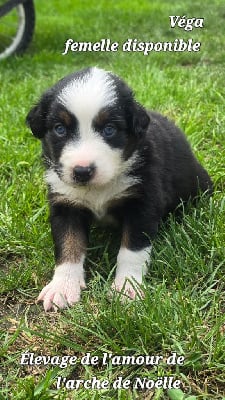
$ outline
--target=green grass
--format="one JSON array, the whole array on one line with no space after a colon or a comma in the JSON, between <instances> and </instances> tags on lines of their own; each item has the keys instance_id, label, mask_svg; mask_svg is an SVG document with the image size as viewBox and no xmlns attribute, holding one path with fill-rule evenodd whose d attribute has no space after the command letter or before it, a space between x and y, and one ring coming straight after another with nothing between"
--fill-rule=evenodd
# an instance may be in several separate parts
<instances>
[{"instance_id":1,"label":"green grass","mask_svg":"<svg viewBox=\"0 0 225 400\"><path fill-rule=\"evenodd\" d=\"M1 399L29 400L62 399L220 399L225 398L225 304L225 248L225 158L224 111L225 95L224 4L220 0L191 2L181 1L98 1L39 1L35 3L37 20L34 38L28 51L22 58L11 58L0 63L0 143L1 177L0 228L0 277L1 281L0 312L1 365L0 382L2 389ZM27 112L43 91L67 73L89 65L96 65L111 70L123 77L134 89L137 99L147 107L160 111L176 121L185 131L197 157L209 172L215 184L215 194L209 201L202 198L197 208L189 207L185 210L182 221L178 223L173 216L162 226L153 249L151 265L143 289L146 299L123 303L119 296L108 297L108 293L115 268L116 255L119 244L115 232L104 232L93 227L87 262L88 271L88 289L82 294L82 302L65 311L45 314L40 304L35 304L36 295L51 276L54 264L53 249L48 220L48 208L40 154L40 143L32 137L24 122ZM197 53L151 53L147 56L137 53L124 53L120 50L115 53L71 53L62 57L65 42L70 37L79 41L98 41L103 37L121 43L131 37L143 41L171 41L180 38L202 42L201 51ZM171 376L182 381L181 391L134 389L115 389L95 390L55 388L59 375L69 379L90 379L94 376L101 381L108 379L112 384L119 376L134 381L136 377L157 380L157 377ZM26 350L37 355L74 355L79 358L76 365L61 369L57 366L20 365L21 356ZM116 355L163 355L163 361L157 365L102 365L101 360L104 352ZM204 28L186 32L178 28L170 29L169 15L186 15L190 17L204 17ZM184 365L168 365L165 360L173 351L184 358ZM82 365L81 359L88 352L99 358L97 365Z\"/></svg>"}]
</instances>

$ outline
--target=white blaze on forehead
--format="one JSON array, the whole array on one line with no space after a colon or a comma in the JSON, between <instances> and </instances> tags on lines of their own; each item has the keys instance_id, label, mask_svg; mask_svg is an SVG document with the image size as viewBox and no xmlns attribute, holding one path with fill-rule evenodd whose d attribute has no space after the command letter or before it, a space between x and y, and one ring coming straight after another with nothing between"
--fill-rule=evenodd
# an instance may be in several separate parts
<instances>
[{"instance_id":1,"label":"white blaze on forehead","mask_svg":"<svg viewBox=\"0 0 225 400\"><path fill-rule=\"evenodd\" d=\"M90 123L93 119L103 107L114 104L116 97L116 93L114 83L109 74L105 71L95 67L91 69L84 75L70 82L62 91L59 96L59 99L68 110L75 115L79 122L85 121Z\"/></svg>"}]
</instances>

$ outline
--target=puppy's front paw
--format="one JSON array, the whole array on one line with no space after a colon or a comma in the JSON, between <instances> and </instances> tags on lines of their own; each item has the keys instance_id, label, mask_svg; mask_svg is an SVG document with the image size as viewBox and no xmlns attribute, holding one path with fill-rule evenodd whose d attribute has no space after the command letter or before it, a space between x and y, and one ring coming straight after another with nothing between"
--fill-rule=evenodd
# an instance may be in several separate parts
<instances>
[{"instance_id":1,"label":"puppy's front paw","mask_svg":"<svg viewBox=\"0 0 225 400\"><path fill-rule=\"evenodd\" d=\"M76 265L68 264L62 264L56 268L55 274L51 282L43 288L38 297L36 301L43 301L44 310L47 311L53 308L55 311L59 308L64 308L69 305L69 307L80 300L81 289L83 289L86 287L82 271L76 271Z\"/></svg>"},{"instance_id":2,"label":"puppy's front paw","mask_svg":"<svg viewBox=\"0 0 225 400\"><path fill-rule=\"evenodd\" d=\"M64 308L68 305L70 306L79 301L80 299L81 288L85 288L85 284L81 284L78 280L70 280L72 281L65 280L61 280L53 279L50 283L43 288L38 297L37 301L43 301L43 305L46 312L51 309L57 310L57 308Z\"/></svg>"},{"instance_id":3,"label":"puppy's front paw","mask_svg":"<svg viewBox=\"0 0 225 400\"><path fill-rule=\"evenodd\" d=\"M151 250L151 246L136 251L123 247L120 248L117 259L117 266L115 280L111 288L118 292L123 293L121 299L130 298L132 299L137 298L143 298L144 294L140 287L141 283L142 285L143 277L148 269L146 264L149 260L149 255Z\"/></svg>"},{"instance_id":4,"label":"puppy's front paw","mask_svg":"<svg viewBox=\"0 0 225 400\"><path fill-rule=\"evenodd\" d=\"M144 296L143 292L135 281L129 280L126 278L122 278L118 279L115 279L115 280L112 285L112 289L118 292L122 293L123 296L131 299L139 298L143 298Z\"/></svg>"}]
</instances>

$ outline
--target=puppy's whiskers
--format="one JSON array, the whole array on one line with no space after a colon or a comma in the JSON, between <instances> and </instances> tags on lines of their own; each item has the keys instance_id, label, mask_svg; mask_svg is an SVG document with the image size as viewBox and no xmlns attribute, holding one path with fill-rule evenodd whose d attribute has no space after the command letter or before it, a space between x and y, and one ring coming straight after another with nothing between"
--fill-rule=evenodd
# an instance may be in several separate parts
<instances>
[{"instance_id":1,"label":"puppy's whiskers","mask_svg":"<svg viewBox=\"0 0 225 400\"><path fill-rule=\"evenodd\" d=\"M61 172L62 174L62 170L61 166L53 161L48 157L44 155L43 158L45 166L52 169L60 176Z\"/></svg>"}]
</instances>

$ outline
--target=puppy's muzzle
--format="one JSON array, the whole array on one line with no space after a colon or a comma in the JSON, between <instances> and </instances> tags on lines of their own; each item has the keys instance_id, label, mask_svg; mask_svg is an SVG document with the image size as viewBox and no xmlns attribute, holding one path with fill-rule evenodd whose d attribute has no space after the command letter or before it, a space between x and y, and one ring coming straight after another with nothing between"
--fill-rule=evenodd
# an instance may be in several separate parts
<instances>
[{"instance_id":1,"label":"puppy's muzzle","mask_svg":"<svg viewBox=\"0 0 225 400\"><path fill-rule=\"evenodd\" d=\"M75 166L74 170L73 171L73 178L75 182L81 184L85 184L89 182L91 180L95 173L96 168L94 164L90 164L89 166L81 166L79 165Z\"/></svg>"}]
</instances>

